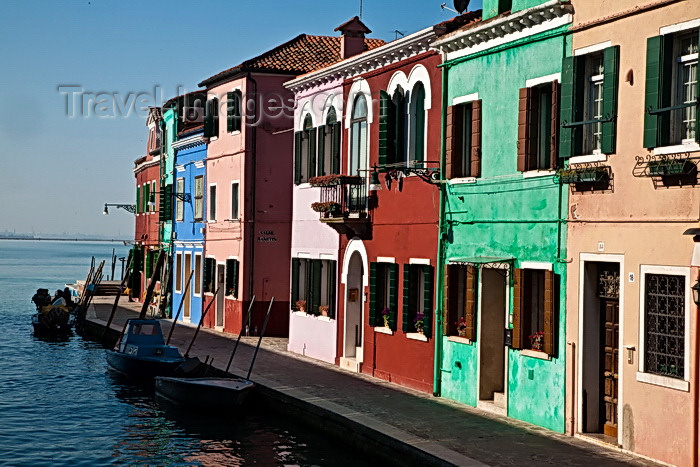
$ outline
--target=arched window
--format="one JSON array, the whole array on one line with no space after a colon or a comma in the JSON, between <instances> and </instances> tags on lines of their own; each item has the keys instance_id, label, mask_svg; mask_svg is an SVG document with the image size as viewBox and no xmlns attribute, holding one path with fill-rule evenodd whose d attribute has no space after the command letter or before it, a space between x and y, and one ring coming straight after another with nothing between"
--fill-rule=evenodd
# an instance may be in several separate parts
<instances>
[{"instance_id":1,"label":"arched window","mask_svg":"<svg viewBox=\"0 0 700 467\"><path fill-rule=\"evenodd\" d=\"M409 142L408 161L425 161L425 102L426 92L423 84L418 82L414 87L411 93L410 100L409 123Z\"/></svg>"},{"instance_id":2,"label":"arched window","mask_svg":"<svg viewBox=\"0 0 700 467\"><path fill-rule=\"evenodd\" d=\"M350 132L351 144L350 148L349 175L361 175L362 171L367 170L367 104L366 99L363 94L358 94L353 103L351 118Z\"/></svg>"},{"instance_id":3,"label":"arched window","mask_svg":"<svg viewBox=\"0 0 700 467\"><path fill-rule=\"evenodd\" d=\"M340 130L341 132L340 122L337 121L337 117L335 109L331 107L328 112L326 119L325 124L321 129L319 136L319 151L318 174L321 175L338 174L340 169Z\"/></svg>"},{"instance_id":4,"label":"arched window","mask_svg":"<svg viewBox=\"0 0 700 467\"><path fill-rule=\"evenodd\" d=\"M316 130L313 126L312 118L310 114L306 114L303 121L302 131L295 133L295 184L308 182L309 178L316 176Z\"/></svg>"}]
</instances>

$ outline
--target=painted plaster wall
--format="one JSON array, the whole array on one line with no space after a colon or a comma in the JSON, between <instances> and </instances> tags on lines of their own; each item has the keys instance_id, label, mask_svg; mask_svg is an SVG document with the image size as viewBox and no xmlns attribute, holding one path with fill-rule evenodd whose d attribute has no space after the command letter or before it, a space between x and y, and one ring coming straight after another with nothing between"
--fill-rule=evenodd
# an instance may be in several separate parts
<instances>
[{"instance_id":1,"label":"painted plaster wall","mask_svg":"<svg viewBox=\"0 0 700 467\"><path fill-rule=\"evenodd\" d=\"M685 1L673 4L578 32L573 35L573 50L607 41L620 46L620 76L618 100L617 153L608 156L605 164L611 166L614 178L614 191L570 195L571 211L578 218L571 222L568 231L569 257L574 260L569 266L568 303L568 339L577 345L579 358L585 359L585 350L579 339L580 325L581 253L620 255L625 262L621 270L620 347L627 345L636 347L632 363L627 363L627 352L620 350L619 407L622 417L618 430L623 448L676 465L690 465L692 461L692 397L698 362L690 360L689 391L672 389L637 381L642 337L640 330L644 304L640 302L641 265L657 265L689 267L693 246L691 237L681 235L685 229L697 226L700 191L697 187L654 188L651 178L636 178L631 175L636 156L646 156L647 150L642 147L646 53L646 38L658 35L660 27L700 18L698 3ZM626 0L612 3L576 2L575 25L636 7L638 2ZM580 397L575 396L580 373L572 373L568 379L567 413L576 414ZM686 338L693 342L697 327L695 307L691 306L690 329L686 330ZM630 69L633 75L633 83L625 80ZM573 429L577 431L580 420L575 418ZM698 273L691 270L691 285ZM604 252L598 250L599 242L604 242ZM690 346L690 356L695 354L694 345ZM628 280L631 273L635 275L634 283Z\"/></svg>"},{"instance_id":2,"label":"painted plaster wall","mask_svg":"<svg viewBox=\"0 0 700 467\"><path fill-rule=\"evenodd\" d=\"M293 186L293 197L291 257L297 257L301 254L314 259L332 259L338 262L339 235L335 230L319 221L319 214L311 209L311 204L320 200L321 188L311 186L306 183ZM331 363L335 363L337 339L337 320L309 315L305 313L297 313L290 311L290 324L288 350L294 352ZM295 132L301 130L305 116L311 114L314 127L323 126L330 104L334 107L338 118L342 117L343 104L342 81L333 80L324 84L296 94L294 125ZM338 296L336 290L336 311Z\"/></svg>"},{"instance_id":3,"label":"painted plaster wall","mask_svg":"<svg viewBox=\"0 0 700 467\"><path fill-rule=\"evenodd\" d=\"M161 159L162 166L161 183L164 186L173 184L173 180L174 162L175 158L172 144L176 137L176 124L177 114L175 109L166 109L163 114L164 123L167 130L167 138L165 142L165 152ZM173 226L173 221L167 221L162 224L162 243L168 248L171 243ZM160 208L160 197L156 195L158 208ZM160 186L157 191L161 191Z\"/></svg>"},{"instance_id":4,"label":"painted plaster wall","mask_svg":"<svg viewBox=\"0 0 700 467\"><path fill-rule=\"evenodd\" d=\"M266 334L272 336L288 336L289 254L291 242L291 220L292 150L293 134L288 131L292 126L292 114L271 110L270 105L278 105L279 101L268 104L268 98L273 96L290 98L290 94L282 85L290 76L254 75L252 80L243 77L215 86L207 91L219 97L219 137L210 141L207 151L207 196L210 184L217 184L217 222L207 222L205 256L216 258L218 264L224 264L227 258L237 258L240 262L239 299L226 304L224 331L236 333L240 331L248 301L254 294L257 301L267 302L275 296L275 302ZM257 92L256 114L246 119L241 132L227 133L226 128L226 93L240 88L245 102ZM240 182L240 216L238 221L229 219L231 211L231 181ZM253 326L262 327L266 306L256 306L253 315ZM252 244L254 258L249 258Z\"/></svg>"},{"instance_id":5,"label":"painted plaster wall","mask_svg":"<svg viewBox=\"0 0 700 467\"><path fill-rule=\"evenodd\" d=\"M194 292L196 276L194 272L196 254L202 255L203 251L203 244L198 245L186 244L176 241L173 244L173 271L175 272L176 259L178 254L182 255L182 269L179 273L181 277L182 290L178 291L175 286L177 278L173 277L172 296L172 301L173 319L180 309L180 315L177 321L198 324L201 318L202 312L202 293L197 294ZM189 300L190 304L190 315L187 319L184 315L185 311L183 300ZM184 294L188 276L193 272L192 278L187 295ZM185 257L186 254L190 255L190 269L185 269L186 262Z\"/></svg>"},{"instance_id":6,"label":"painted plaster wall","mask_svg":"<svg viewBox=\"0 0 700 467\"><path fill-rule=\"evenodd\" d=\"M560 72L565 43L560 36L481 56L453 66L449 71L447 95L448 105L456 97L477 93L482 101L482 176L475 184L447 184L445 211L448 239L445 245L446 258L457 257L492 256L516 258L514 266L519 268L522 261L539 261L553 264L553 270L559 277L561 290L565 290L566 268L556 261L565 257L564 226L557 221L566 208L566 196L552 176L525 178L517 171L518 92L528 80ZM559 302L556 346L557 356L550 361L525 356L516 350L510 350L508 358L507 411L509 416L561 432L564 428L565 299L563 293ZM475 404L478 382L476 375L478 349L473 345L451 342L442 342L442 395L468 403ZM456 372L455 361L462 361L462 370ZM512 289L508 304L512 313ZM440 290L439 304L443 294Z\"/></svg>"},{"instance_id":7,"label":"painted plaster wall","mask_svg":"<svg viewBox=\"0 0 700 467\"><path fill-rule=\"evenodd\" d=\"M439 208L439 189L413 176L403 180L402 191L398 190L398 183L394 180L390 190L385 187L371 196L375 207L370 213L372 224L371 238L362 240L370 263L376 261L378 256L393 257L399 266L399 287L397 331L392 335L375 332L368 319L368 303L364 302L363 357L361 372L425 392L432 392L435 342L434 335L426 342L409 338L402 330L402 287L404 264L408 264L411 258L428 259L435 270L434 282L437 283L437 247ZM439 161L441 108L441 75L438 67L441 58L433 53L425 53L361 76L366 80L371 95L374 119L370 122L368 136L369 140L368 165L378 164L379 108L379 90L387 90L394 73L401 72L408 78L417 65L423 66L427 71L430 91L426 93L426 99L430 98L430 108L427 113L426 160ZM342 321L343 305L342 300L339 307L339 333L343 335ZM353 81L348 79L344 84L346 100ZM348 144L343 144L343 162L347 165ZM343 236L340 250L344 253L349 240ZM341 337L338 341L338 355L343 356L343 343ZM369 287L365 287L365 300L368 300ZM344 136L346 142L349 134L346 128ZM384 184L384 175L379 178Z\"/></svg>"}]
</instances>

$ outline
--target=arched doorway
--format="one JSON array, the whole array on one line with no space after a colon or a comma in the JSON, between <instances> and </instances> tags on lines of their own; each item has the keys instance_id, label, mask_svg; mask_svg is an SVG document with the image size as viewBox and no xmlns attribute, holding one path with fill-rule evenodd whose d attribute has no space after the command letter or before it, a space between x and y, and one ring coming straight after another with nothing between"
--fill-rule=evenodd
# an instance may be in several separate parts
<instances>
[{"instance_id":1,"label":"arched doorway","mask_svg":"<svg viewBox=\"0 0 700 467\"><path fill-rule=\"evenodd\" d=\"M358 251L353 251L347 264L346 273L346 282L344 332L344 339L343 356L341 360L341 366L347 369L354 371L359 372L360 368L360 364L363 360L363 338L364 272L362 256Z\"/></svg>"}]
</instances>

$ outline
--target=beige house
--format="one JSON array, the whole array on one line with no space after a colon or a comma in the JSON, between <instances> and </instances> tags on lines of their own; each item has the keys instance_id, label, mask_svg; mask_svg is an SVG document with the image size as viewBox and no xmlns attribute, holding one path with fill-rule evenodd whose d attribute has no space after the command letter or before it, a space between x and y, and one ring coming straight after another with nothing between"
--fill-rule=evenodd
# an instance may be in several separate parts
<instances>
[{"instance_id":1,"label":"beige house","mask_svg":"<svg viewBox=\"0 0 700 467\"><path fill-rule=\"evenodd\" d=\"M700 189L697 164L700 159L697 74L700 3L696 0L618 0L614 2L574 0L575 15L571 31L572 56L565 58L562 79L561 155L569 160L566 168L559 173L569 186L567 316L567 428L571 434L610 443L636 453L676 465L697 465L698 439L697 308L690 293L699 273L692 265L693 240L683 232L699 225Z\"/></svg>"}]
</instances>

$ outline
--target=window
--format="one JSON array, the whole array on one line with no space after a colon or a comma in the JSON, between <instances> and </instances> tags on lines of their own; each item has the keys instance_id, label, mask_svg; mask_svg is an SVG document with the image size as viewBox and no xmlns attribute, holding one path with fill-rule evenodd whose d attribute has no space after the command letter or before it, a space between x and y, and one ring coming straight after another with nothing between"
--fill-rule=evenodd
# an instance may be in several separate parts
<instances>
[{"instance_id":1,"label":"window","mask_svg":"<svg viewBox=\"0 0 700 467\"><path fill-rule=\"evenodd\" d=\"M404 90L401 86L398 86L391 97L386 91L380 91L379 143L379 165L394 164L405 161L405 142L406 114Z\"/></svg>"},{"instance_id":2,"label":"window","mask_svg":"<svg viewBox=\"0 0 700 467\"><path fill-rule=\"evenodd\" d=\"M151 190L149 195L150 207L149 205L150 209L151 212L155 212L157 208L158 207L156 202L155 201L155 196L157 192L156 186L156 182L152 180L151 185Z\"/></svg>"},{"instance_id":3,"label":"window","mask_svg":"<svg viewBox=\"0 0 700 467\"><path fill-rule=\"evenodd\" d=\"M204 269L204 293L214 293L215 289L216 261L215 258L205 258Z\"/></svg>"},{"instance_id":4,"label":"window","mask_svg":"<svg viewBox=\"0 0 700 467\"><path fill-rule=\"evenodd\" d=\"M138 214L142 212L141 205L141 187L137 185L136 190L136 204L135 202L136 209L136 213Z\"/></svg>"},{"instance_id":5,"label":"window","mask_svg":"<svg viewBox=\"0 0 700 467\"><path fill-rule=\"evenodd\" d=\"M341 129L340 122L338 122L335 109L331 107L328 112L325 125L319 129L318 156L318 166L317 175L339 174L340 170L340 149Z\"/></svg>"},{"instance_id":6,"label":"window","mask_svg":"<svg viewBox=\"0 0 700 467\"><path fill-rule=\"evenodd\" d=\"M414 87L410 95L409 116L408 122L409 130L409 153L406 155L409 161L421 162L425 160L425 102L426 92L423 84L418 82Z\"/></svg>"},{"instance_id":7,"label":"window","mask_svg":"<svg viewBox=\"0 0 700 467\"><path fill-rule=\"evenodd\" d=\"M209 195L208 199L209 211L208 221L213 222L211 221L216 221L217 207L216 191L217 185L210 185L209 190Z\"/></svg>"},{"instance_id":8,"label":"window","mask_svg":"<svg viewBox=\"0 0 700 467\"><path fill-rule=\"evenodd\" d=\"M177 252L176 257L176 261L174 274L175 278L175 292L182 292L182 277L183 273L182 266L182 254Z\"/></svg>"},{"instance_id":9,"label":"window","mask_svg":"<svg viewBox=\"0 0 700 467\"><path fill-rule=\"evenodd\" d=\"M173 185L169 184L161 187L161 191L159 194L159 204L158 202L159 210L159 222L167 222L172 221L173 208L172 204L173 196Z\"/></svg>"},{"instance_id":10,"label":"window","mask_svg":"<svg viewBox=\"0 0 700 467\"><path fill-rule=\"evenodd\" d=\"M513 310L513 348L539 350L553 357L555 349L555 327L554 323L555 313L555 276L551 270L531 269L514 269Z\"/></svg>"},{"instance_id":11,"label":"window","mask_svg":"<svg viewBox=\"0 0 700 467\"><path fill-rule=\"evenodd\" d=\"M241 110L242 100L242 95L240 89L232 92L227 93L227 131L231 133L241 131L242 123L242 114Z\"/></svg>"},{"instance_id":12,"label":"window","mask_svg":"<svg viewBox=\"0 0 700 467\"><path fill-rule=\"evenodd\" d=\"M218 137L219 126L218 107L218 98L213 98L206 101L206 111L204 121L204 132L203 136L209 138Z\"/></svg>"},{"instance_id":13,"label":"window","mask_svg":"<svg viewBox=\"0 0 700 467\"><path fill-rule=\"evenodd\" d=\"M558 126L558 82L557 80L537 86L522 88L520 92L518 130L518 171L547 170L556 168Z\"/></svg>"},{"instance_id":14,"label":"window","mask_svg":"<svg viewBox=\"0 0 700 467\"><path fill-rule=\"evenodd\" d=\"M448 335L464 337L473 341L476 341L476 295L477 273L477 267L455 264L447 264L445 274L445 302L444 333Z\"/></svg>"},{"instance_id":15,"label":"window","mask_svg":"<svg viewBox=\"0 0 700 467\"><path fill-rule=\"evenodd\" d=\"M161 147L160 133L160 129L159 125L154 125L149 128L148 148L149 154L153 155L158 153L160 151Z\"/></svg>"},{"instance_id":16,"label":"window","mask_svg":"<svg viewBox=\"0 0 700 467\"><path fill-rule=\"evenodd\" d=\"M686 319L686 275L681 275L645 273L644 278L644 298L643 307L644 331L643 335L644 343L644 372L671 378L685 379L686 369L685 353Z\"/></svg>"},{"instance_id":17,"label":"window","mask_svg":"<svg viewBox=\"0 0 700 467\"><path fill-rule=\"evenodd\" d=\"M235 297L233 298L238 298L239 278L239 261L236 259L227 259L226 264L226 294L224 295Z\"/></svg>"},{"instance_id":18,"label":"window","mask_svg":"<svg viewBox=\"0 0 700 467\"><path fill-rule=\"evenodd\" d=\"M422 331L425 336L429 338L432 327L433 293L433 267L429 265L413 264L404 264L403 298L402 329L405 333L412 333L418 331L415 324L417 320L421 321L423 326Z\"/></svg>"},{"instance_id":19,"label":"window","mask_svg":"<svg viewBox=\"0 0 700 467\"><path fill-rule=\"evenodd\" d=\"M147 213L150 209L148 205L150 198L150 183L146 182L142 187L142 212Z\"/></svg>"},{"instance_id":20,"label":"window","mask_svg":"<svg viewBox=\"0 0 700 467\"><path fill-rule=\"evenodd\" d=\"M176 221L184 221L184 201L178 198L176 202ZM185 182L184 178L178 178L176 182L176 192L179 194L183 194L185 189Z\"/></svg>"},{"instance_id":21,"label":"window","mask_svg":"<svg viewBox=\"0 0 700 467\"><path fill-rule=\"evenodd\" d=\"M563 64L560 119L561 123L560 148L560 157L566 157L591 154L610 154L616 151L616 135L617 101L619 74L619 45L601 51L579 56L565 58Z\"/></svg>"},{"instance_id":22,"label":"window","mask_svg":"<svg viewBox=\"0 0 700 467\"><path fill-rule=\"evenodd\" d=\"M350 142L349 175L362 175L363 171L367 170L367 103L364 95L359 94L354 100L352 109L350 131L351 140Z\"/></svg>"},{"instance_id":23,"label":"window","mask_svg":"<svg viewBox=\"0 0 700 467\"><path fill-rule=\"evenodd\" d=\"M644 133L644 146L648 148L689 143L700 140L697 115L698 83L697 73L698 55L698 28L690 31L651 37L647 41L646 87Z\"/></svg>"},{"instance_id":24,"label":"window","mask_svg":"<svg viewBox=\"0 0 700 467\"><path fill-rule=\"evenodd\" d=\"M481 177L481 100L474 100L467 103L450 106L447 110L446 152L445 178Z\"/></svg>"},{"instance_id":25,"label":"window","mask_svg":"<svg viewBox=\"0 0 700 467\"><path fill-rule=\"evenodd\" d=\"M201 293L202 266L202 254L195 254L194 275L194 295L200 295Z\"/></svg>"},{"instance_id":26,"label":"window","mask_svg":"<svg viewBox=\"0 0 700 467\"><path fill-rule=\"evenodd\" d=\"M199 221L203 220L204 194L204 181L203 176L197 176L194 180L194 189L194 220Z\"/></svg>"},{"instance_id":27,"label":"window","mask_svg":"<svg viewBox=\"0 0 700 467\"><path fill-rule=\"evenodd\" d=\"M316 130L313 126L311 116L307 114L304 120L302 131L295 133L295 183L298 184L306 182L312 177L316 176Z\"/></svg>"},{"instance_id":28,"label":"window","mask_svg":"<svg viewBox=\"0 0 700 467\"><path fill-rule=\"evenodd\" d=\"M389 328L395 331L397 327L398 287L398 265L394 263L372 262L370 265L370 282L369 325L375 327L381 327L385 326L385 315L387 318L387 323Z\"/></svg>"},{"instance_id":29,"label":"window","mask_svg":"<svg viewBox=\"0 0 700 467\"><path fill-rule=\"evenodd\" d=\"M234 181L231 185L231 219L236 221L239 217L239 183Z\"/></svg>"},{"instance_id":30,"label":"window","mask_svg":"<svg viewBox=\"0 0 700 467\"><path fill-rule=\"evenodd\" d=\"M332 260L297 258L292 258L292 285L291 302L293 310L302 311L301 307L307 313L317 315L321 314L321 307L326 307L328 317L335 317L335 301L336 261Z\"/></svg>"}]
</instances>

